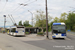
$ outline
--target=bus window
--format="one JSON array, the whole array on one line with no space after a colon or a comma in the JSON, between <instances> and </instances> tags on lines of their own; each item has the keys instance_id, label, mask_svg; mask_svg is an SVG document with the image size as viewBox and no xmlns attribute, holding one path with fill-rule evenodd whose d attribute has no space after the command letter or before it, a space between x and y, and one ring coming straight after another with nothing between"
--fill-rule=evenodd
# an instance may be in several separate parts
<instances>
[{"instance_id":1,"label":"bus window","mask_svg":"<svg viewBox=\"0 0 75 50\"><path fill-rule=\"evenodd\" d=\"M65 33L66 31L64 30L66 30L64 25L54 25L53 28L53 33Z\"/></svg>"},{"instance_id":2,"label":"bus window","mask_svg":"<svg viewBox=\"0 0 75 50\"><path fill-rule=\"evenodd\" d=\"M12 28L11 31L11 32L15 32L16 30L16 28Z\"/></svg>"}]
</instances>

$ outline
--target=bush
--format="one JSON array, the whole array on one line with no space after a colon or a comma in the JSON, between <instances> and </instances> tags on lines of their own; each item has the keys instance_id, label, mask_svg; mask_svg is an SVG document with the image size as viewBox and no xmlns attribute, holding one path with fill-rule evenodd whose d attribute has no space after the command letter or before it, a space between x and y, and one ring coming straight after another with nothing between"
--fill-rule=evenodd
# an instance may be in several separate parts
<instances>
[{"instance_id":1,"label":"bush","mask_svg":"<svg viewBox=\"0 0 75 50\"><path fill-rule=\"evenodd\" d=\"M29 32L24 33L27 34L29 34Z\"/></svg>"},{"instance_id":2,"label":"bush","mask_svg":"<svg viewBox=\"0 0 75 50\"><path fill-rule=\"evenodd\" d=\"M37 35L44 35L43 32L38 32Z\"/></svg>"}]
</instances>

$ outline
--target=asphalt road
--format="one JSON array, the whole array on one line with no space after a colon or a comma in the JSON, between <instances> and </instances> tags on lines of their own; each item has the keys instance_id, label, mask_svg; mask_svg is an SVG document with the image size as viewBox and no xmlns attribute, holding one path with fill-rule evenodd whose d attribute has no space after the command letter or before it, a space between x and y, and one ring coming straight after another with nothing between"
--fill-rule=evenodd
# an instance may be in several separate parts
<instances>
[{"instance_id":1,"label":"asphalt road","mask_svg":"<svg viewBox=\"0 0 75 50\"><path fill-rule=\"evenodd\" d=\"M51 40L45 39L45 37L37 36L38 37L34 36L30 35L32 36L22 37L18 37L8 36L10 35L0 33L0 50L75 50L75 35L73 34L67 34L67 38L65 39L54 39L52 40L50 39Z\"/></svg>"}]
</instances>

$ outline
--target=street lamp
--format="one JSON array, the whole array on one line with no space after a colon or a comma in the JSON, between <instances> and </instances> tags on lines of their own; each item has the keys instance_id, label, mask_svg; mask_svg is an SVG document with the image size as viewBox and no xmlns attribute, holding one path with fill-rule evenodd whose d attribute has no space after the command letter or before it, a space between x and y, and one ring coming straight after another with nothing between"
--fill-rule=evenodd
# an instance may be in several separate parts
<instances>
[{"instance_id":1,"label":"street lamp","mask_svg":"<svg viewBox=\"0 0 75 50\"><path fill-rule=\"evenodd\" d=\"M4 32L5 34L5 29L6 19L6 15L2 15L4 16Z\"/></svg>"},{"instance_id":2,"label":"street lamp","mask_svg":"<svg viewBox=\"0 0 75 50\"><path fill-rule=\"evenodd\" d=\"M32 15L32 27L33 25L33 13L32 12L28 10L28 13L29 11Z\"/></svg>"},{"instance_id":3,"label":"street lamp","mask_svg":"<svg viewBox=\"0 0 75 50\"><path fill-rule=\"evenodd\" d=\"M48 17L47 6L47 0L45 0L46 4L46 38L49 39L48 34Z\"/></svg>"}]
</instances>

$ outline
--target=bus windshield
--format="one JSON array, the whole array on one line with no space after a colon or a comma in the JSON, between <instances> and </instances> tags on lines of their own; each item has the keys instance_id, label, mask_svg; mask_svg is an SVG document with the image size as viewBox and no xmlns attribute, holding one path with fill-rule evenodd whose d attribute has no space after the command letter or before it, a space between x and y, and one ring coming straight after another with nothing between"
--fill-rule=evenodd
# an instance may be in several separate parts
<instances>
[{"instance_id":1,"label":"bus windshield","mask_svg":"<svg viewBox=\"0 0 75 50\"><path fill-rule=\"evenodd\" d=\"M65 25L53 25L53 33L66 33L66 30Z\"/></svg>"},{"instance_id":2,"label":"bus windshield","mask_svg":"<svg viewBox=\"0 0 75 50\"><path fill-rule=\"evenodd\" d=\"M24 27L17 27L17 31L24 31L25 30Z\"/></svg>"}]
</instances>

